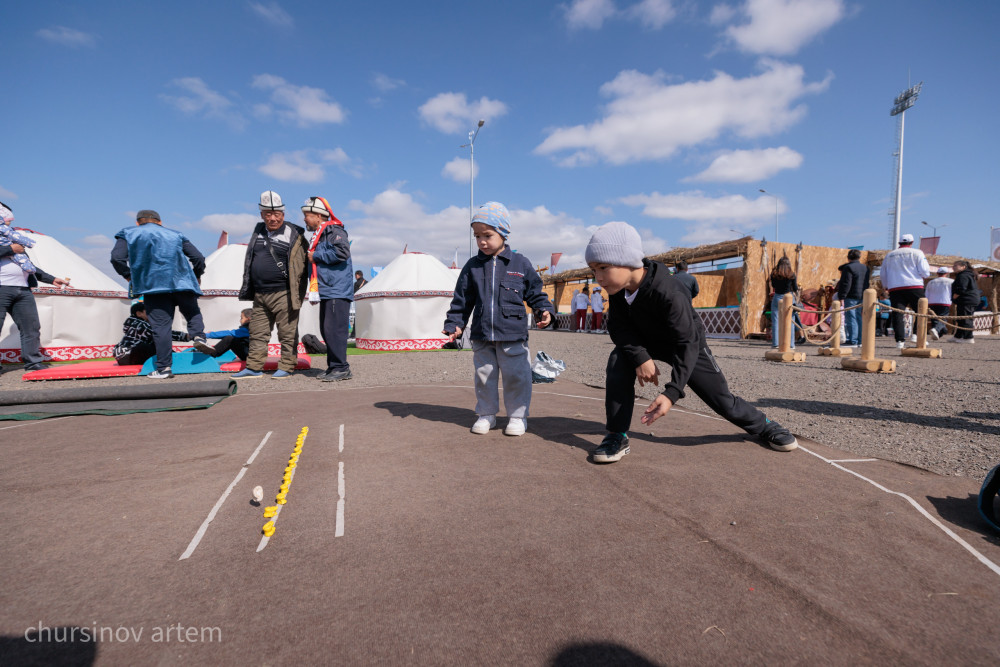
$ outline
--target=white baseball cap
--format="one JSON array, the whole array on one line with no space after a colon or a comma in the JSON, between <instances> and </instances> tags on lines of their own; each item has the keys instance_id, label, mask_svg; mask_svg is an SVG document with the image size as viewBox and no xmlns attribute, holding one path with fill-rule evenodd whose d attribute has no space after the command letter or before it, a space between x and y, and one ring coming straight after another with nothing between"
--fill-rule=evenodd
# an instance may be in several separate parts
<instances>
[{"instance_id":1,"label":"white baseball cap","mask_svg":"<svg viewBox=\"0 0 1000 667\"><path fill-rule=\"evenodd\" d=\"M899 243L912 243L914 242L914 238L912 234L903 234L900 239Z\"/></svg>"}]
</instances>

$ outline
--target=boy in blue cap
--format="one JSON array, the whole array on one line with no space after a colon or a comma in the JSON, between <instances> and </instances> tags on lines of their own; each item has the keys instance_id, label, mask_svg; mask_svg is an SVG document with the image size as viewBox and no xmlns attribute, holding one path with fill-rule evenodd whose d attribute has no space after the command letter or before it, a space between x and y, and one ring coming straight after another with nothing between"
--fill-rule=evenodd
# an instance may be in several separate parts
<instances>
[{"instance_id":1,"label":"boy in blue cap","mask_svg":"<svg viewBox=\"0 0 1000 667\"><path fill-rule=\"evenodd\" d=\"M499 375L503 373L504 403L509 419L504 433L513 437L525 434L532 387L532 379L528 346L528 321L525 302L535 311L542 310L537 322L542 329L551 322L554 312L550 301L542 290L542 282L527 258L511 250L506 241L510 231L509 213L503 203L487 202L474 216L471 224L479 252L467 261L458 278L453 299L446 318L443 332L452 342L461 335L470 318L474 314L471 336L474 356L477 419L471 431L483 435L496 426L496 415L499 410Z\"/></svg>"},{"instance_id":2,"label":"boy in blue cap","mask_svg":"<svg viewBox=\"0 0 1000 667\"><path fill-rule=\"evenodd\" d=\"M627 432L631 422L635 398L634 382L658 384L658 372L653 359L665 361L671 365L671 377L663 391L644 412L640 422L650 425L669 411L674 403L683 397L687 385L715 412L778 451L791 451L797 447L797 440L787 429L767 419L763 413L732 393L706 342L704 328L692 305L690 292L663 264L644 258L640 235L625 222L610 222L599 228L586 247L585 261L594 272L595 279L609 294L609 334L615 345L607 365L606 395L607 435L592 455L593 462L608 463L617 461L630 452Z\"/></svg>"}]
</instances>

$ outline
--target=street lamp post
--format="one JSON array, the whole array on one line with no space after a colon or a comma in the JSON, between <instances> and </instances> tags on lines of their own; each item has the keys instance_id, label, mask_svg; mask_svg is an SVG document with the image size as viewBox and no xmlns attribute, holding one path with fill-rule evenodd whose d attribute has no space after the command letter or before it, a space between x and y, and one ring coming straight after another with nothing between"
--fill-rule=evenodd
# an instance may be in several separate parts
<instances>
[{"instance_id":1,"label":"street lamp post","mask_svg":"<svg viewBox=\"0 0 1000 667\"><path fill-rule=\"evenodd\" d=\"M485 123L485 119L480 119L475 130L469 132L469 143L459 147L464 147L468 146L470 149L470 229L469 256L473 257L473 233L471 227L472 219L474 215L474 143L479 131Z\"/></svg>"},{"instance_id":2,"label":"street lamp post","mask_svg":"<svg viewBox=\"0 0 1000 667\"><path fill-rule=\"evenodd\" d=\"M770 193L763 189L759 189L759 192L763 193L774 198L775 200L775 237L774 241L778 243L778 232L779 228L778 221L778 207L779 199L774 193Z\"/></svg>"},{"instance_id":3,"label":"street lamp post","mask_svg":"<svg viewBox=\"0 0 1000 667\"><path fill-rule=\"evenodd\" d=\"M936 231L938 227L943 228L949 225L948 224L937 226L931 225L928 221L921 221L921 224L931 227L933 236L937 238L937 233Z\"/></svg>"}]
</instances>

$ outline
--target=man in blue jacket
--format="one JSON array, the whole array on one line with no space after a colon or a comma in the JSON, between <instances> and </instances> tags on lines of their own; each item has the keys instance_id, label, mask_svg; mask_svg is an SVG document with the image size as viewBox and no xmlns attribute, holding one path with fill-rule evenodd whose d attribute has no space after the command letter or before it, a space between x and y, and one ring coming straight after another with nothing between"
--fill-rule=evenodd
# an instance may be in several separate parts
<instances>
[{"instance_id":1,"label":"man in blue jacket","mask_svg":"<svg viewBox=\"0 0 1000 667\"><path fill-rule=\"evenodd\" d=\"M308 252L308 257L313 266L313 276L310 282L309 300L315 304L315 293L318 297L320 310L320 330L327 348L327 372L318 379L326 383L352 379L352 372L347 360L347 342L349 331L350 311L354 290L354 274L351 257L350 241L342 222L334 215L327 200L322 197L309 197L301 208L306 227L314 233ZM313 280L316 286L313 293Z\"/></svg>"},{"instance_id":2,"label":"man in blue jacket","mask_svg":"<svg viewBox=\"0 0 1000 667\"><path fill-rule=\"evenodd\" d=\"M116 243L111 254L111 262L116 272L130 282L130 291L134 296L143 295L147 318L152 329L156 354L156 369L146 377L154 379L172 378L172 324L176 307L187 322L187 332L196 349L209 355L214 351L205 339L203 322L198 302L200 278L205 269L205 258L190 241L179 232L162 226L159 214L152 210L140 210L137 215L136 226L123 229L116 234Z\"/></svg>"}]
</instances>

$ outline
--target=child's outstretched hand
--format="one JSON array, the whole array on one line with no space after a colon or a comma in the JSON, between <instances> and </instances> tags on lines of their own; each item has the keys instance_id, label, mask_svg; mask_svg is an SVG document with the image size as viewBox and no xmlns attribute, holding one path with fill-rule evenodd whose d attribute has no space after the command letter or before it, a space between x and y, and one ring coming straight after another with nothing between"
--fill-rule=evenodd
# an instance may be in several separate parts
<instances>
[{"instance_id":1,"label":"child's outstretched hand","mask_svg":"<svg viewBox=\"0 0 1000 667\"><path fill-rule=\"evenodd\" d=\"M461 327L456 327L455 332L448 332L446 329L441 332L448 337L449 342L452 342L462 335L463 331Z\"/></svg>"},{"instance_id":2,"label":"child's outstretched hand","mask_svg":"<svg viewBox=\"0 0 1000 667\"><path fill-rule=\"evenodd\" d=\"M663 394L660 394L647 408L641 418L641 422L645 425L650 425L663 416L672 408L672 401Z\"/></svg>"},{"instance_id":3,"label":"child's outstretched hand","mask_svg":"<svg viewBox=\"0 0 1000 667\"><path fill-rule=\"evenodd\" d=\"M645 383L650 383L654 385L658 385L658 374L659 372L653 360L649 359L636 369L636 373L640 386L644 386Z\"/></svg>"}]
</instances>

